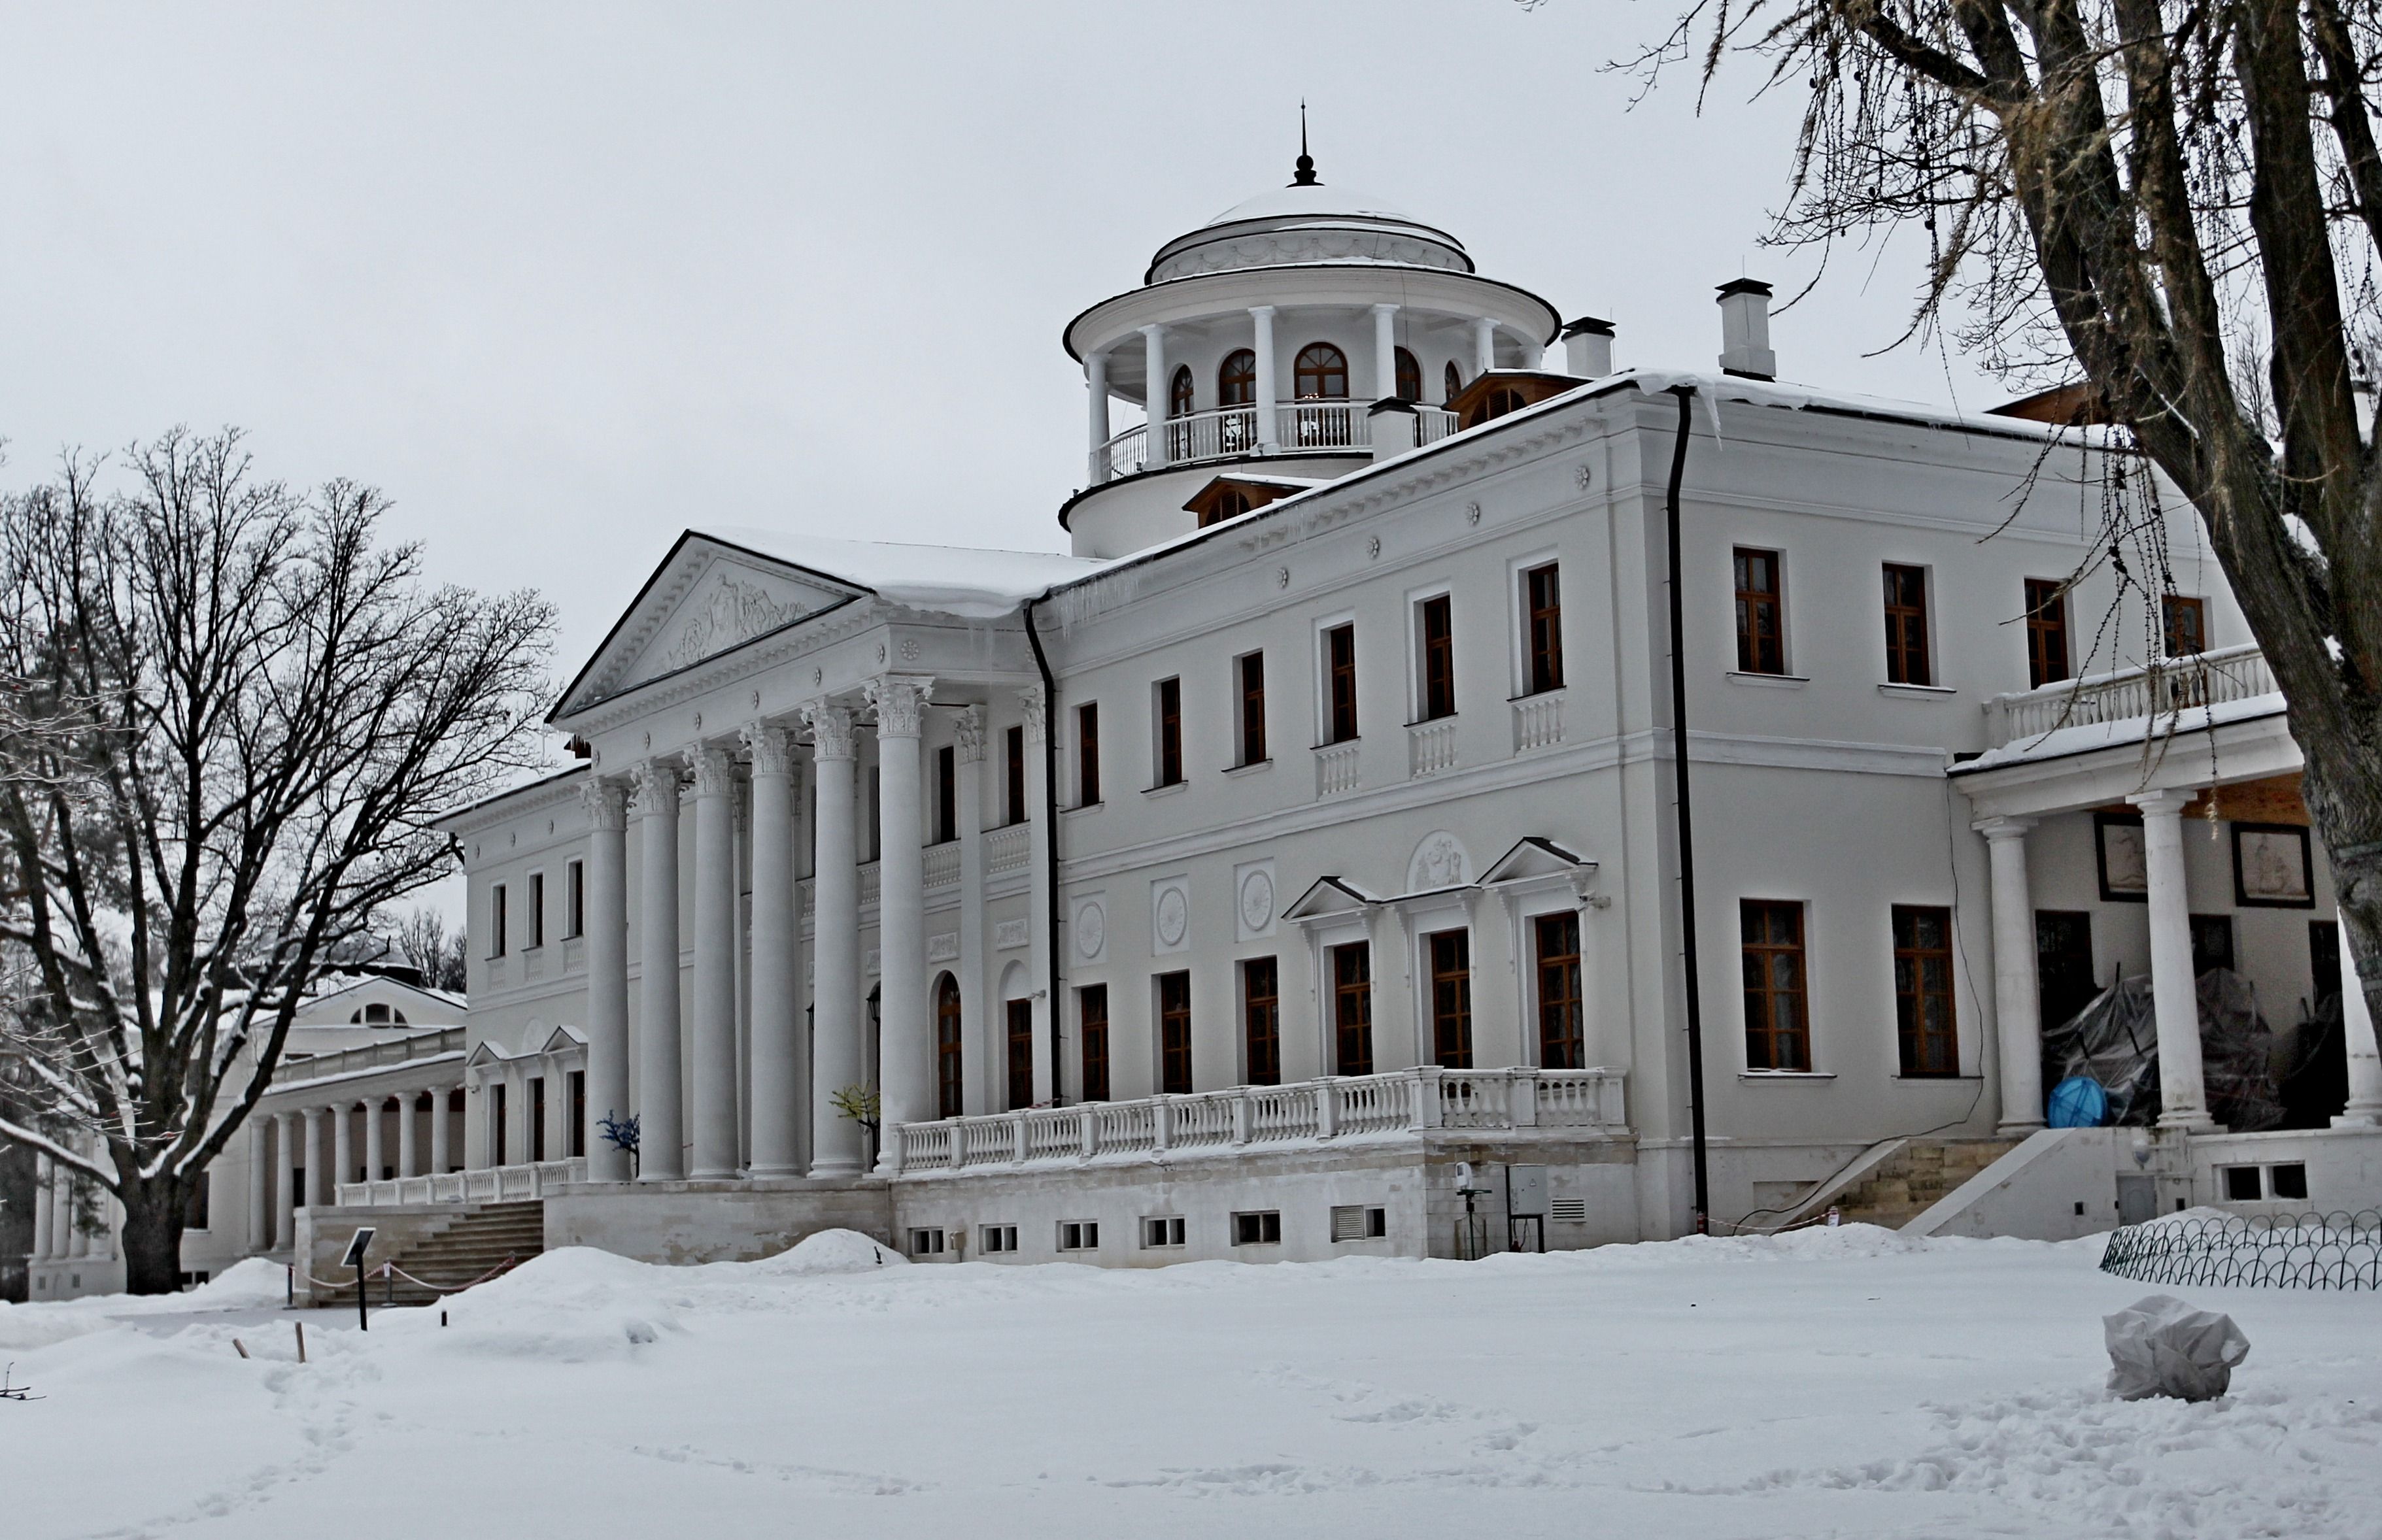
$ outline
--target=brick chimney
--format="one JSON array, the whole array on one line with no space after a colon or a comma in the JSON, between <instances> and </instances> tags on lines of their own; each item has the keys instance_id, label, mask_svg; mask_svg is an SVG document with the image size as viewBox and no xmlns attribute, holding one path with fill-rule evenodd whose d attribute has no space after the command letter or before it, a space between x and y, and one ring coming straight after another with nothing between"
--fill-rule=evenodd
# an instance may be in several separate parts
<instances>
[{"instance_id":1,"label":"brick chimney","mask_svg":"<svg viewBox=\"0 0 2382 1540\"><path fill-rule=\"evenodd\" d=\"M1747 277L1720 286L1717 296L1723 320L1723 349L1717 361L1725 373L1763 380L1775 379L1776 361L1769 338L1769 307L1773 291L1767 284Z\"/></svg>"}]
</instances>

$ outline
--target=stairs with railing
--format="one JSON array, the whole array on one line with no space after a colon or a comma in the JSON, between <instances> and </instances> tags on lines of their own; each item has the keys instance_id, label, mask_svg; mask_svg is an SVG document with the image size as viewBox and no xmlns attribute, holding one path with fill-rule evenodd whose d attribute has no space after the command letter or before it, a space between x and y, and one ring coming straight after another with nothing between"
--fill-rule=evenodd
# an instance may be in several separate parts
<instances>
[{"instance_id":1,"label":"stairs with railing","mask_svg":"<svg viewBox=\"0 0 2382 1540\"><path fill-rule=\"evenodd\" d=\"M543 1253L543 1201L484 1204L466 1210L426 1237L367 1265L366 1298L369 1304L428 1305ZM319 1305L354 1304L356 1285L351 1278L342 1283L315 1285L313 1300ZM385 1277L379 1262L392 1264L392 1274Z\"/></svg>"}]
</instances>

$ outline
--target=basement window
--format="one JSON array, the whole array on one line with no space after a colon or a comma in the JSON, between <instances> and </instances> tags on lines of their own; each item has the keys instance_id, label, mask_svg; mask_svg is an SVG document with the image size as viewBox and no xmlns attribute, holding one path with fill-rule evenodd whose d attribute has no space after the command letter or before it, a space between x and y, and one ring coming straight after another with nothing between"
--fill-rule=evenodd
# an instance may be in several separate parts
<instances>
[{"instance_id":1,"label":"basement window","mask_svg":"<svg viewBox=\"0 0 2382 1540\"><path fill-rule=\"evenodd\" d=\"M915 1228L909 1230L908 1254L915 1257L944 1254L946 1242L945 1231L939 1228Z\"/></svg>"},{"instance_id":2,"label":"basement window","mask_svg":"<svg viewBox=\"0 0 2382 1540\"><path fill-rule=\"evenodd\" d=\"M1185 1246L1185 1219L1181 1216L1145 1216L1141 1221L1142 1245L1144 1249L1180 1248Z\"/></svg>"},{"instance_id":3,"label":"basement window","mask_svg":"<svg viewBox=\"0 0 2382 1540\"><path fill-rule=\"evenodd\" d=\"M2309 1195L2306 1169L2303 1163L2278 1164L2268 1168L2270 1195L2278 1199L2305 1201Z\"/></svg>"},{"instance_id":4,"label":"basement window","mask_svg":"<svg viewBox=\"0 0 2382 1540\"><path fill-rule=\"evenodd\" d=\"M2262 1168L2254 1166L2222 1167L2220 1173L2227 1202L2254 1202L2264 1197Z\"/></svg>"},{"instance_id":5,"label":"basement window","mask_svg":"<svg viewBox=\"0 0 2382 1540\"><path fill-rule=\"evenodd\" d=\"M984 1225L979 1228L979 1251L981 1254L1013 1253L1018 1250L1017 1228L1014 1225Z\"/></svg>"},{"instance_id":6,"label":"basement window","mask_svg":"<svg viewBox=\"0 0 2382 1540\"><path fill-rule=\"evenodd\" d=\"M1235 1213L1233 1216L1234 1244L1238 1245L1280 1244L1282 1233L1280 1211Z\"/></svg>"},{"instance_id":7,"label":"basement window","mask_svg":"<svg viewBox=\"0 0 2382 1540\"><path fill-rule=\"evenodd\" d=\"M1357 1241L1386 1238L1386 1208L1359 1205L1333 1206L1331 1211L1331 1236L1334 1242ZM1274 1240L1279 1239L1278 1228Z\"/></svg>"},{"instance_id":8,"label":"basement window","mask_svg":"<svg viewBox=\"0 0 2382 1540\"><path fill-rule=\"evenodd\" d=\"M1062 1253L1069 1253L1097 1250L1099 1246L1099 1227L1097 1221L1067 1221L1059 1223L1057 1249Z\"/></svg>"}]
</instances>

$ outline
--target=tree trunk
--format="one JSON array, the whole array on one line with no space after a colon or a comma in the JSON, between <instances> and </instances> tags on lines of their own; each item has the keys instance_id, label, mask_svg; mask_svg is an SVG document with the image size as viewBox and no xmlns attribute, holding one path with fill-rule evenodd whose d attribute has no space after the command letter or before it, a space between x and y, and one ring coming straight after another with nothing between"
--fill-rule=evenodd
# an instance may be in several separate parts
<instances>
[{"instance_id":1,"label":"tree trunk","mask_svg":"<svg viewBox=\"0 0 2382 1540\"><path fill-rule=\"evenodd\" d=\"M168 1179L157 1179L130 1187L124 1199L124 1216L120 1240L125 1262L127 1292L135 1295L172 1294L180 1287L180 1244L184 1229L186 1196L179 1184Z\"/></svg>"}]
</instances>

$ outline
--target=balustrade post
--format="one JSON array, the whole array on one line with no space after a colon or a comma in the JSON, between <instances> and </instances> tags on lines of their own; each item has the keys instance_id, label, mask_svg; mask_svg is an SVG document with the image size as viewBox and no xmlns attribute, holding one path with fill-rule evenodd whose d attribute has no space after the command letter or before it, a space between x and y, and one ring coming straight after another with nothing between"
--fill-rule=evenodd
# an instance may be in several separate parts
<instances>
[{"instance_id":1,"label":"balustrade post","mask_svg":"<svg viewBox=\"0 0 2382 1540\"><path fill-rule=\"evenodd\" d=\"M1415 1101L1410 1109L1410 1128L1430 1129L1443 1126L1442 1083L1445 1073L1441 1066L1420 1066L1409 1072Z\"/></svg>"},{"instance_id":2,"label":"balustrade post","mask_svg":"<svg viewBox=\"0 0 2382 1540\"><path fill-rule=\"evenodd\" d=\"M1512 1125L1516 1128L1535 1128L1538 1124L1539 1071L1536 1068L1523 1067L1511 1070L1509 1081L1509 1115Z\"/></svg>"},{"instance_id":3,"label":"balustrade post","mask_svg":"<svg viewBox=\"0 0 2382 1540\"><path fill-rule=\"evenodd\" d=\"M1171 1101L1161 1096L1153 1103L1153 1148L1157 1151L1168 1150L1171 1141Z\"/></svg>"},{"instance_id":4,"label":"balustrade post","mask_svg":"<svg viewBox=\"0 0 2382 1540\"><path fill-rule=\"evenodd\" d=\"M1010 1115L1012 1132L1013 1163L1019 1165L1025 1165L1029 1157L1027 1116L1022 1112L1014 1112Z\"/></svg>"},{"instance_id":5,"label":"balustrade post","mask_svg":"<svg viewBox=\"0 0 2382 1540\"><path fill-rule=\"evenodd\" d=\"M1323 1076L1316 1081L1316 1100L1319 1140L1330 1140L1337 1135L1340 1110L1338 1084L1334 1077Z\"/></svg>"},{"instance_id":6,"label":"balustrade post","mask_svg":"<svg viewBox=\"0 0 2382 1540\"><path fill-rule=\"evenodd\" d=\"M1090 1161L1098 1152L1098 1118L1094 1110L1087 1105L1079 1114L1080 1123L1081 1155L1085 1161Z\"/></svg>"},{"instance_id":7,"label":"balustrade post","mask_svg":"<svg viewBox=\"0 0 2382 1540\"><path fill-rule=\"evenodd\" d=\"M1232 1106L1233 1120L1232 1141L1236 1145L1247 1144L1251 1136L1251 1100L1246 1087L1234 1090Z\"/></svg>"}]
</instances>

